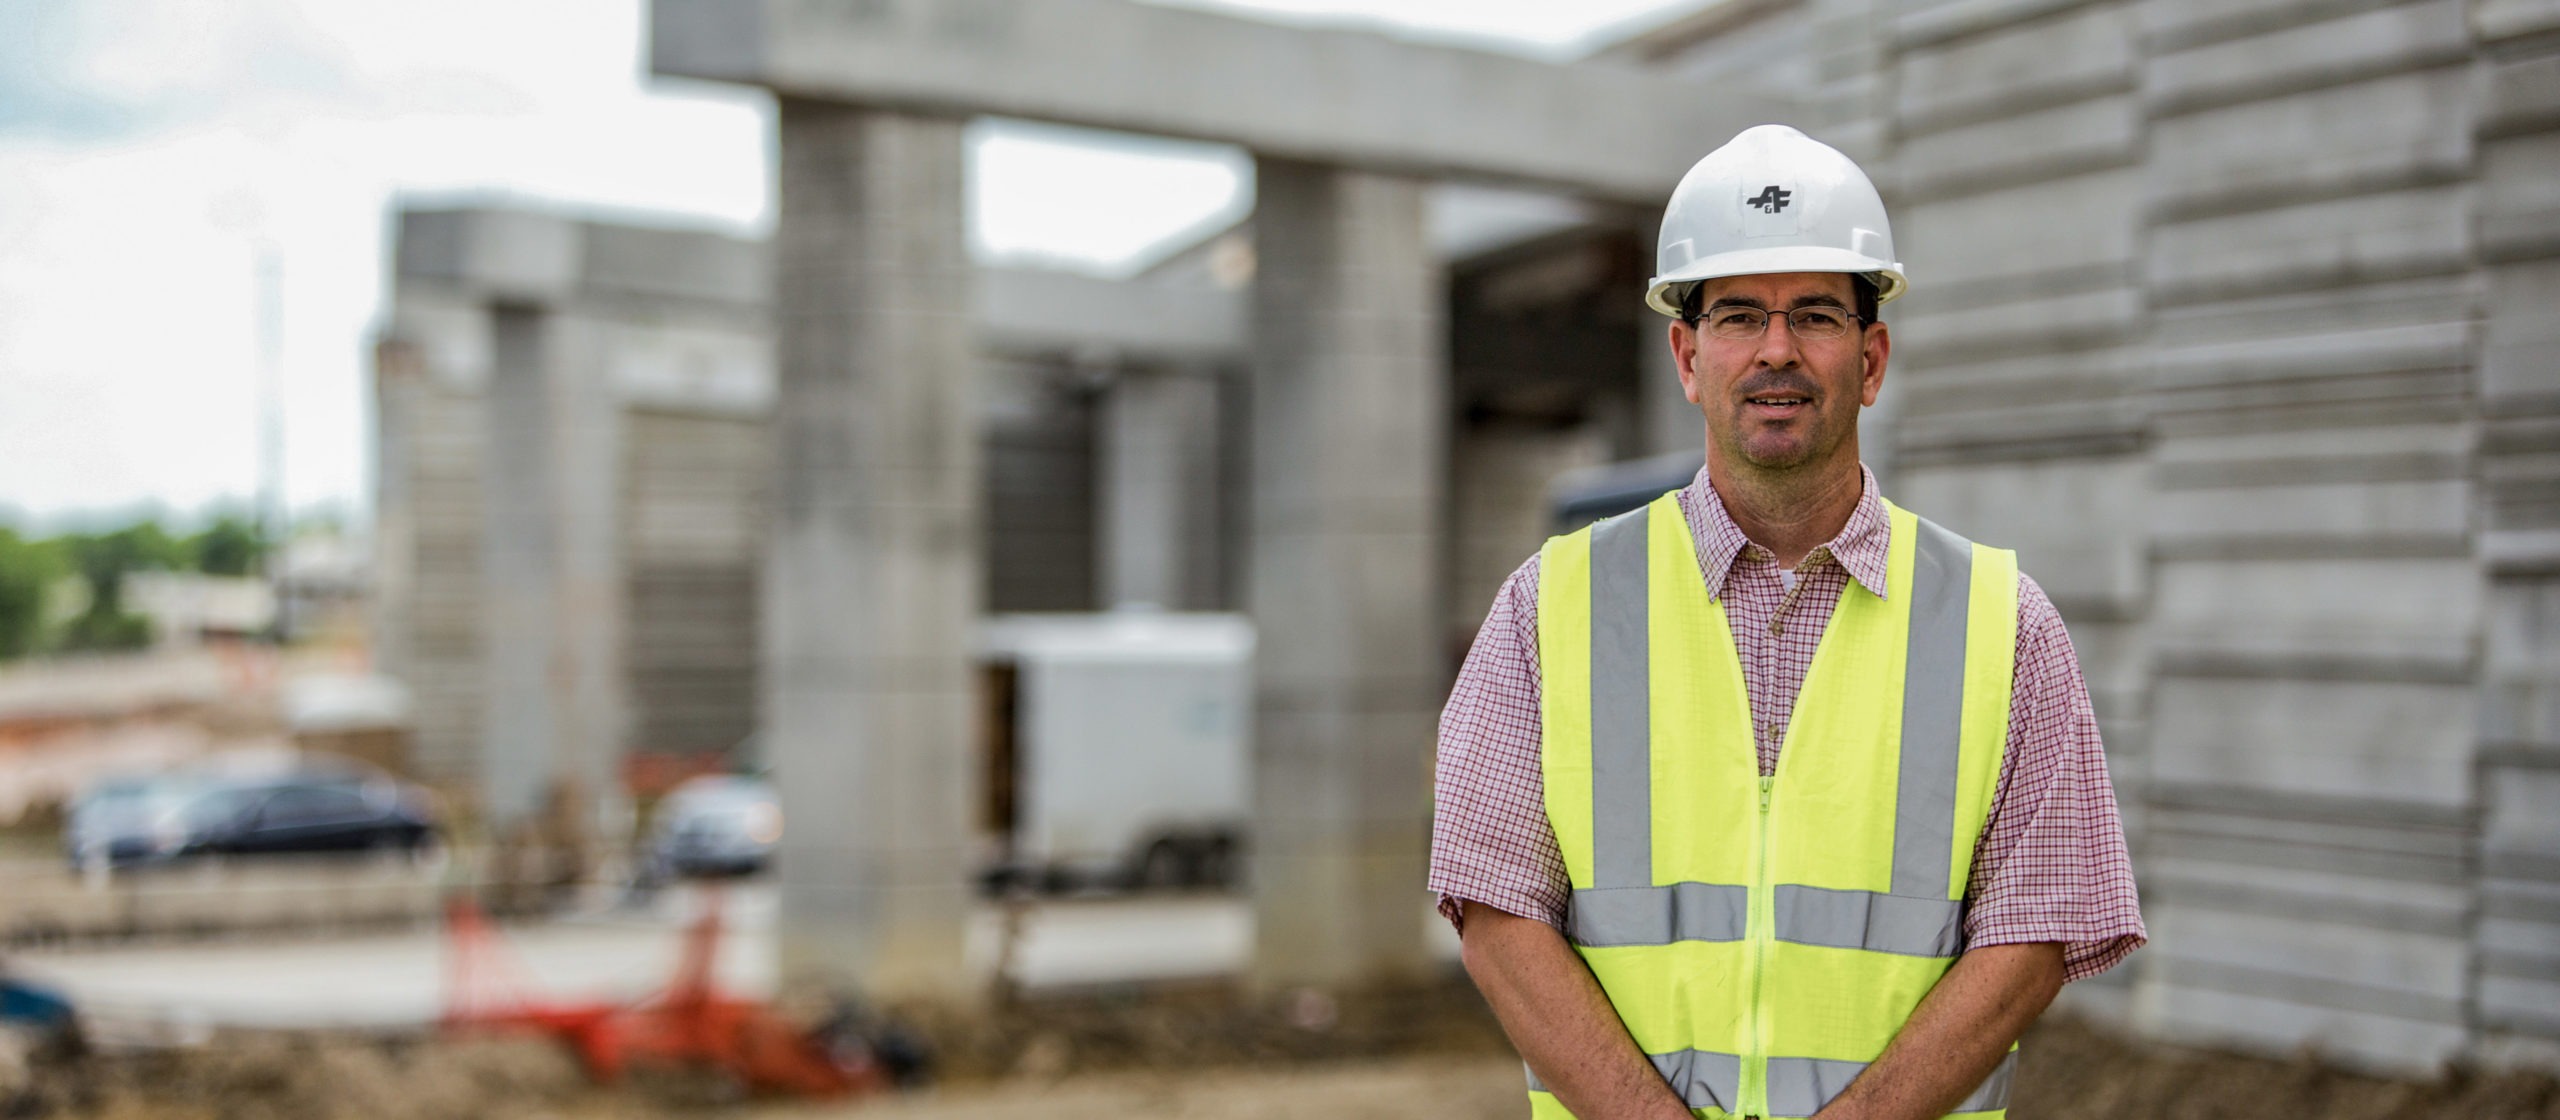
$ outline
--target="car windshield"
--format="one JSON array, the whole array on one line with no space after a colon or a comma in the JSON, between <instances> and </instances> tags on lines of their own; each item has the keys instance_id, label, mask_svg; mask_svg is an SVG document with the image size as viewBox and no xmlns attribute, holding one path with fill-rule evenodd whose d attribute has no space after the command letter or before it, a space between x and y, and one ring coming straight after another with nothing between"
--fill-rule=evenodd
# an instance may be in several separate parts
<instances>
[{"instance_id":1,"label":"car windshield","mask_svg":"<svg viewBox=\"0 0 2560 1120\"><path fill-rule=\"evenodd\" d=\"M74 818L85 826L112 828L146 825L187 802L189 790L176 781L127 781L103 785L84 796L72 810Z\"/></svg>"}]
</instances>

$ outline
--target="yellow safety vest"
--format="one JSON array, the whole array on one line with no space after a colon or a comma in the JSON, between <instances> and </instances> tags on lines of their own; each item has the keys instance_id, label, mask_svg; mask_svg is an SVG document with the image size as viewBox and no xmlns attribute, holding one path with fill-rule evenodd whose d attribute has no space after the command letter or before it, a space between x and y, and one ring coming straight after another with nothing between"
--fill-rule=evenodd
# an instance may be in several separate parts
<instances>
[{"instance_id":1,"label":"yellow safety vest","mask_svg":"<svg viewBox=\"0 0 2560 1120\"><path fill-rule=\"evenodd\" d=\"M1963 948L1962 909L1974 849L1989 812L2007 735L2017 610L2015 553L1978 545L1892 506L1886 598L1852 581L1843 589L1799 694L1774 777L1759 777L1744 677L1722 604L1711 598L1675 491L1634 512L1549 541L1541 553L1538 598L1545 802L1572 885L1568 935L1640 1047L1698 1117L1810 1117L1878 1056ZM1999 1118L2006 1108L2014 1051L1954 1115ZM1572 1115L1531 1076L1532 1117Z\"/></svg>"}]
</instances>

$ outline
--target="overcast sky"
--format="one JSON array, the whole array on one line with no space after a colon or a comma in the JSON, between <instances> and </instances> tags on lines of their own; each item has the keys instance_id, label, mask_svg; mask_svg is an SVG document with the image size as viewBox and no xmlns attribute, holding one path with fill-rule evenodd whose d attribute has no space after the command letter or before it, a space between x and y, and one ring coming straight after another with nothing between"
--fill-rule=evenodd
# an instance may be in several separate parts
<instances>
[{"instance_id":1,"label":"overcast sky","mask_svg":"<svg viewBox=\"0 0 2560 1120\"><path fill-rule=\"evenodd\" d=\"M182 516L250 498L257 482L256 262L262 245L282 264L286 495L296 509L333 507L361 515L368 483L369 346L383 292L385 215L398 199L495 198L757 235L771 223L772 108L760 95L697 84L647 85L640 67L642 0L453 0L403 4L281 0L0 0L0 520L45 525L153 505ZM1115 273L1249 207L1249 164L1240 151L1008 122L982 122L973 129L971 236L980 259ZM1553 58L1571 57L1600 36L1699 0L1153 0L1283 19L1360 26Z\"/></svg>"}]
</instances>

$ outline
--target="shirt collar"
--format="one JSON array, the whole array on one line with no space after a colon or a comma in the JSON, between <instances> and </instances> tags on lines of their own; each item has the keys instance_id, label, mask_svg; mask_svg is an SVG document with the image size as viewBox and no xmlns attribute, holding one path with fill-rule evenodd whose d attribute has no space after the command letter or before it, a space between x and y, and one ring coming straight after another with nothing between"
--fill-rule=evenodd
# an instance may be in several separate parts
<instances>
[{"instance_id":1,"label":"shirt collar","mask_svg":"<svg viewBox=\"0 0 2560 1120\"><path fill-rule=\"evenodd\" d=\"M1873 472L1861 464L1862 494L1840 533L1822 548L1860 584L1880 599L1887 597L1887 577L1890 537L1890 520ZM1679 498L1695 537L1699 562L1713 597L1721 598L1735 562L1750 542L1729 515L1703 466Z\"/></svg>"}]
</instances>

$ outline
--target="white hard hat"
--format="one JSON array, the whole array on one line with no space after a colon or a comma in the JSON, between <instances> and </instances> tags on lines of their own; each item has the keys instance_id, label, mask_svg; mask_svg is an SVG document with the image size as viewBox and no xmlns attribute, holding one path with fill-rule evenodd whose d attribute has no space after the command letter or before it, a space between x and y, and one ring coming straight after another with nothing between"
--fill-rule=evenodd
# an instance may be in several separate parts
<instances>
[{"instance_id":1,"label":"white hard hat","mask_svg":"<svg viewBox=\"0 0 2560 1120\"><path fill-rule=\"evenodd\" d=\"M1650 282L1646 303L1665 315L1679 316L1679 302L1694 282L1725 276L1790 272L1847 272L1867 275L1877 286L1879 303L1897 298L1907 287L1880 195L1860 168L1842 153L1787 126L1771 124L1751 127L1697 162L1676 187L1661 223L1657 274Z\"/></svg>"}]
</instances>

